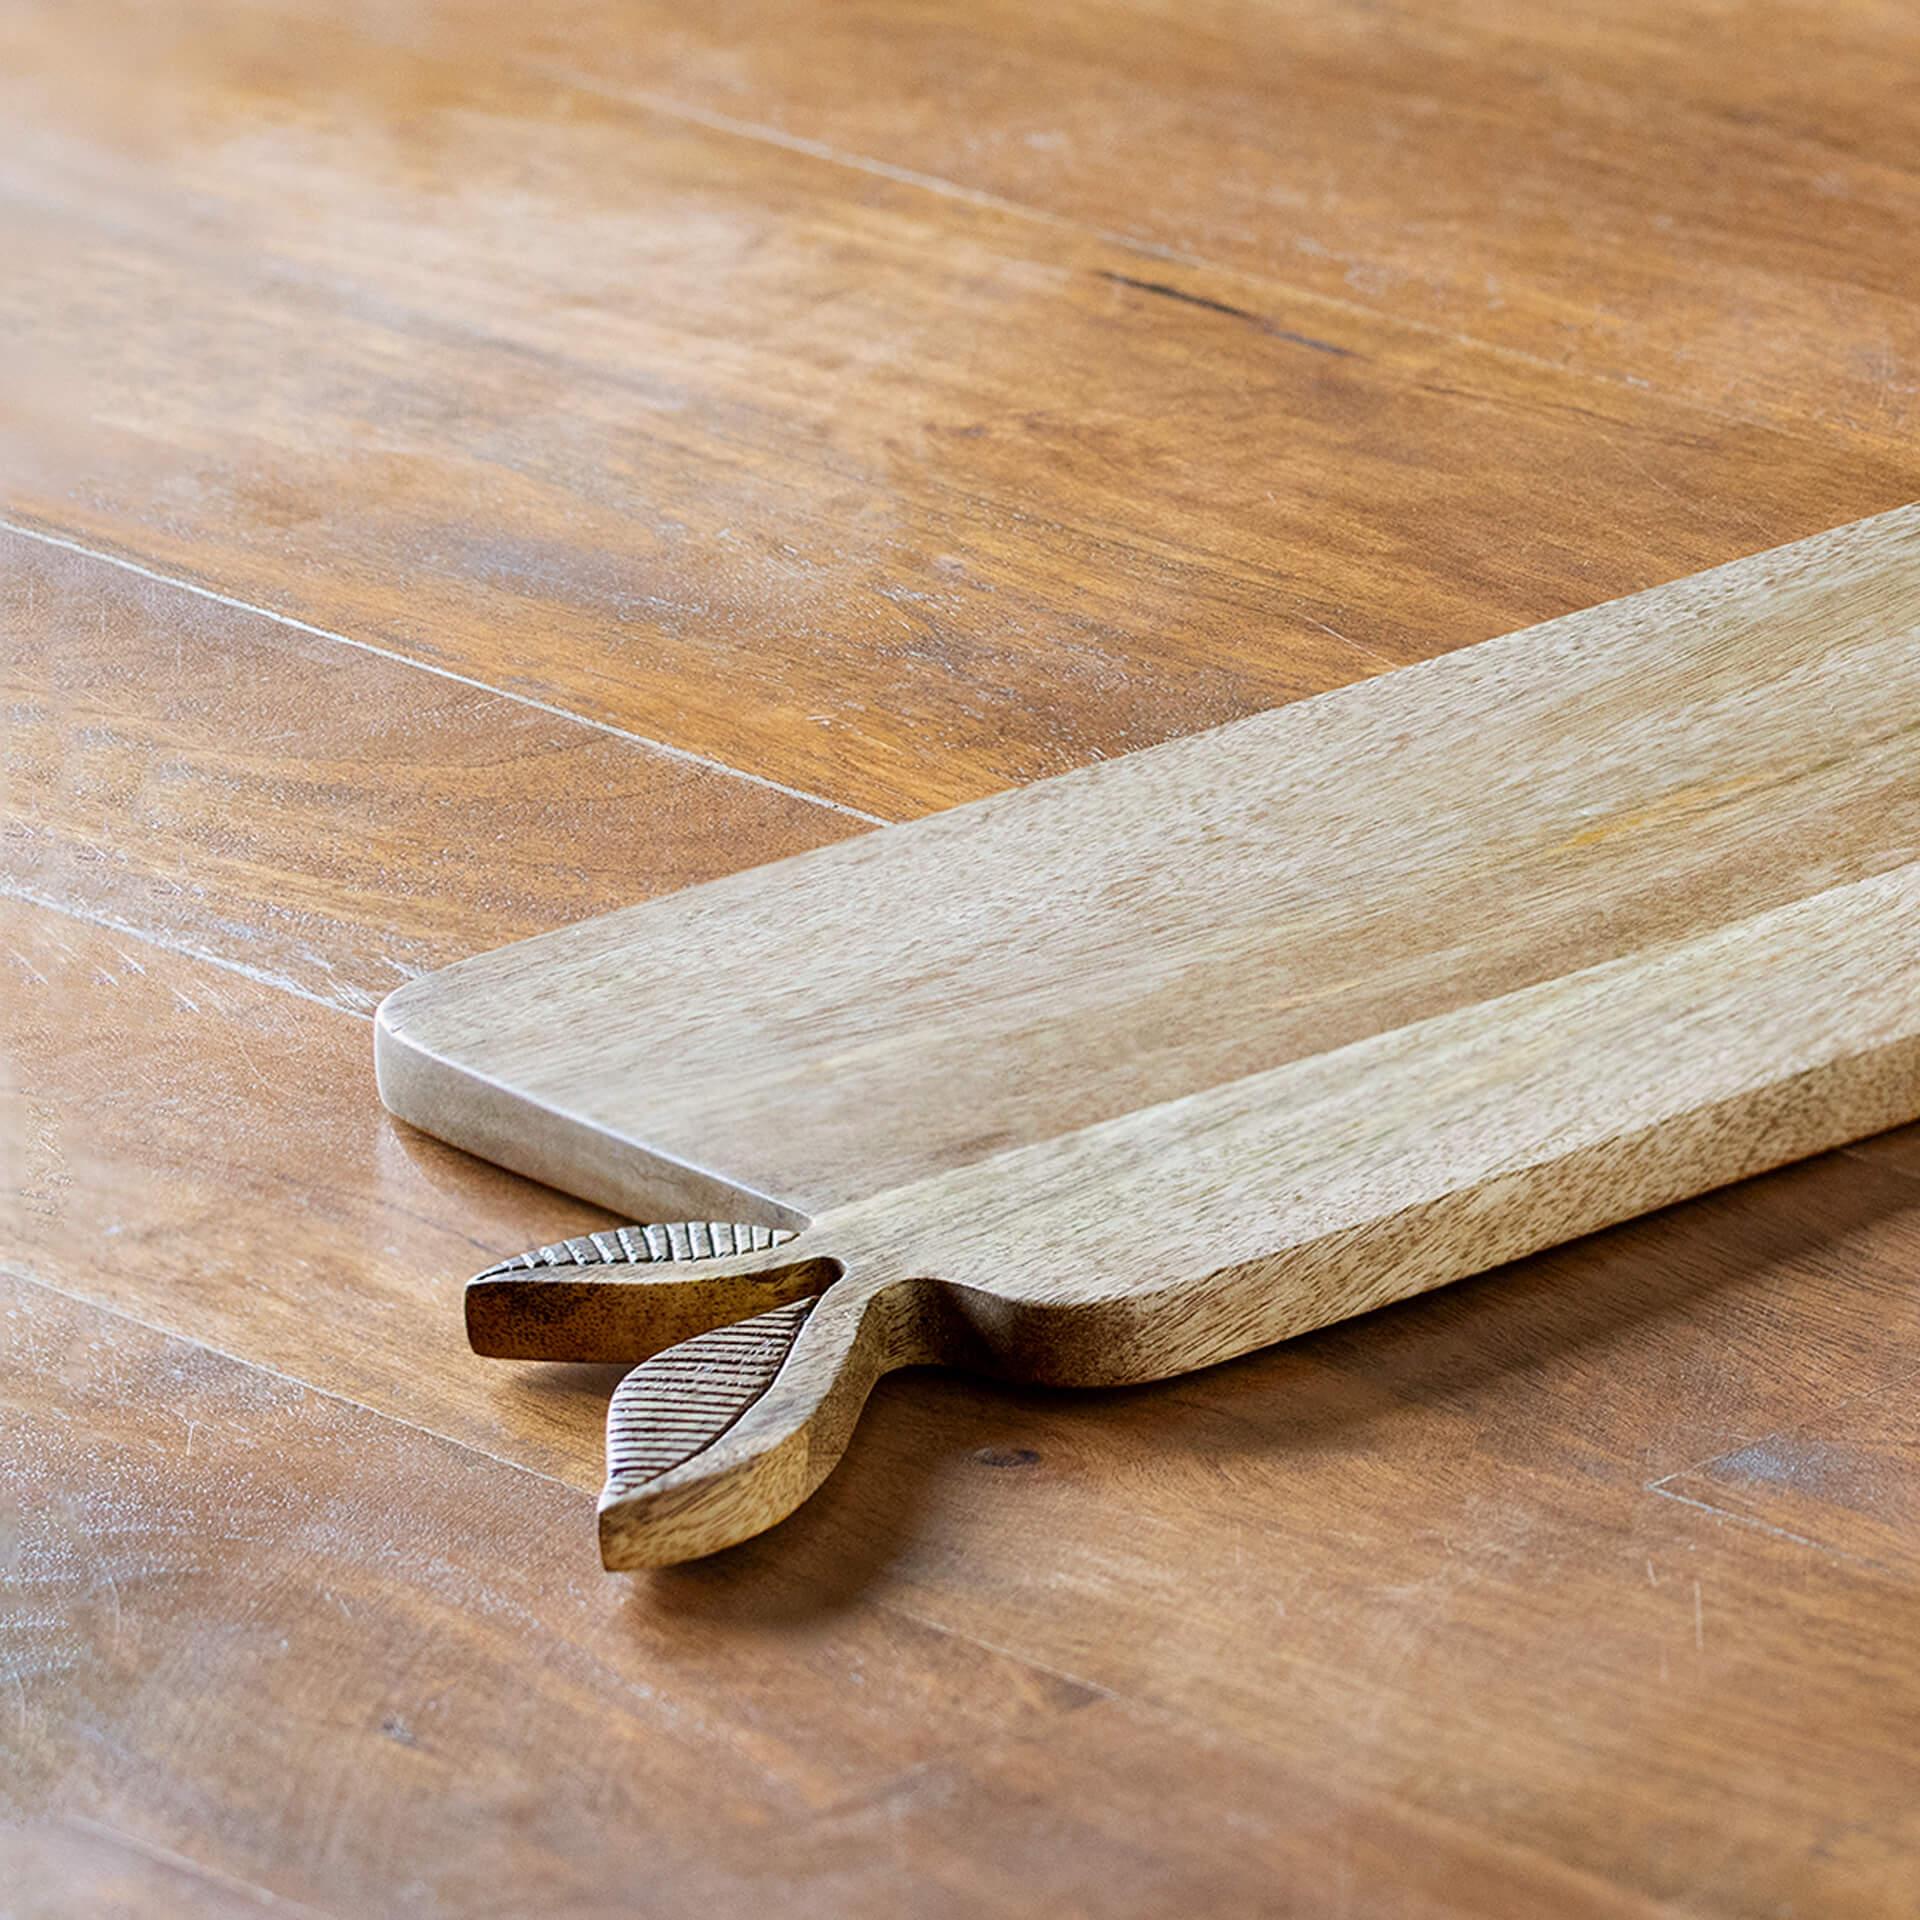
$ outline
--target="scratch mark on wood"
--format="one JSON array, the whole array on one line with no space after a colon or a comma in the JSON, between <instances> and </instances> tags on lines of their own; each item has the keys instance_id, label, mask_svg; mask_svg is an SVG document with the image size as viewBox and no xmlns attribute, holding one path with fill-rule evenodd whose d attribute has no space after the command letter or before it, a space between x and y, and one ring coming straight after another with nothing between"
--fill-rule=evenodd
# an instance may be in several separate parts
<instances>
[{"instance_id":1,"label":"scratch mark on wood","mask_svg":"<svg viewBox=\"0 0 1920 1920\"><path fill-rule=\"evenodd\" d=\"M370 1021L372 1016L315 993L288 977L243 962L192 942L135 925L111 914L88 909L0 875L0 900L10 899L66 916L70 919L101 928L202 963L352 1017ZM203 985L202 990L217 1007L220 1003L210 987Z\"/></svg>"},{"instance_id":2,"label":"scratch mark on wood","mask_svg":"<svg viewBox=\"0 0 1920 1920\"><path fill-rule=\"evenodd\" d=\"M1098 268L1097 275L1108 282L1247 322L1269 336L1321 353L1337 357L1356 357L1353 349L1280 327L1256 312L1205 296L1189 292L1165 282L1144 279Z\"/></svg>"}]
</instances>

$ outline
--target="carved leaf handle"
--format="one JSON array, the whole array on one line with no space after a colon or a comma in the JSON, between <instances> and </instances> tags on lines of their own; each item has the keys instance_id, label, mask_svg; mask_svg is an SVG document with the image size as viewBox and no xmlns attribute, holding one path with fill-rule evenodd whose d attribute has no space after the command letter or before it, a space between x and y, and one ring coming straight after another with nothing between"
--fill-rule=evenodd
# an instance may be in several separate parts
<instances>
[{"instance_id":1,"label":"carved leaf handle","mask_svg":"<svg viewBox=\"0 0 1920 1920\"><path fill-rule=\"evenodd\" d=\"M468 1283L466 1321L476 1351L503 1356L556 1359L644 1359L618 1385L608 1411L608 1478L598 1507L602 1559L611 1570L666 1565L716 1551L763 1531L797 1507L837 1464L874 1382L894 1367L946 1359L951 1342L938 1297L928 1283L849 1274L840 1259L785 1231L709 1222L628 1227L555 1244L488 1269Z\"/></svg>"},{"instance_id":2,"label":"carved leaf handle","mask_svg":"<svg viewBox=\"0 0 1920 1920\"><path fill-rule=\"evenodd\" d=\"M475 1351L495 1358L634 1361L713 1327L822 1291L839 1270L830 1261L782 1252L797 1236L790 1230L723 1222L679 1222L624 1226L557 1242L487 1268L468 1282L464 1299L468 1336Z\"/></svg>"}]
</instances>

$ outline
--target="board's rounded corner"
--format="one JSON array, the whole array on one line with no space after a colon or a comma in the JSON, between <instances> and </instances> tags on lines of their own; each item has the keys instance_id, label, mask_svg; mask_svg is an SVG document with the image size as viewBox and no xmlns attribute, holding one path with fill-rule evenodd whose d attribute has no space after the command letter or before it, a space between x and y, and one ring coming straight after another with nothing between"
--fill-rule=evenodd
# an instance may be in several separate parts
<instances>
[{"instance_id":1,"label":"board's rounded corner","mask_svg":"<svg viewBox=\"0 0 1920 1920\"><path fill-rule=\"evenodd\" d=\"M411 977L389 990L378 1002L374 1014L376 1034L399 1033L407 1020L415 1003L425 998L438 978L434 973Z\"/></svg>"},{"instance_id":2,"label":"board's rounded corner","mask_svg":"<svg viewBox=\"0 0 1920 1920\"><path fill-rule=\"evenodd\" d=\"M812 1223L812 1211L611 1130L594 1119L500 1084L465 1058L477 1020L448 987L453 968L400 983L379 1002L374 1013L373 1065L377 1095L389 1115L426 1135L518 1174L638 1219L723 1218L797 1232Z\"/></svg>"},{"instance_id":3,"label":"board's rounded corner","mask_svg":"<svg viewBox=\"0 0 1920 1920\"><path fill-rule=\"evenodd\" d=\"M411 1031L411 1016L427 980L417 979L403 983L384 996L375 1009L373 1055L376 1089L384 1107L398 1118L418 1124L416 1101L423 1071L434 1065L434 1056Z\"/></svg>"}]
</instances>

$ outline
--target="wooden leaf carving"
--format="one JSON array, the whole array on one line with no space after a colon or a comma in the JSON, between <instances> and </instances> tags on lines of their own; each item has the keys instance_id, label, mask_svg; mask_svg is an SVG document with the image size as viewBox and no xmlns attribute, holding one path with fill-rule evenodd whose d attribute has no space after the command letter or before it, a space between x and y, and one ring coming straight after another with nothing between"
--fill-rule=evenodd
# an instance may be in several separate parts
<instances>
[{"instance_id":1,"label":"wooden leaf carving","mask_svg":"<svg viewBox=\"0 0 1920 1920\"><path fill-rule=\"evenodd\" d=\"M522 1253L483 1271L476 1279L547 1269L692 1260L766 1251L793 1239L791 1230L721 1221L695 1221L628 1225L571 1238Z\"/></svg>"},{"instance_id":2,"label":"wooden leaf carving","mask_svg":"<svg viewBox=\"0 0 1920 1920\"><path fill-rule=\"evenodd\" d=\"M794 1301L736 1324L706 1332L665 1351L635 1368L617 1386L609 1408L607 1431L608 1480L604 1497L626 1494L688 1460L719 1438L767 1391L780 1371L816 1301L811 1298Z\"/></svg>"}]
</instances>

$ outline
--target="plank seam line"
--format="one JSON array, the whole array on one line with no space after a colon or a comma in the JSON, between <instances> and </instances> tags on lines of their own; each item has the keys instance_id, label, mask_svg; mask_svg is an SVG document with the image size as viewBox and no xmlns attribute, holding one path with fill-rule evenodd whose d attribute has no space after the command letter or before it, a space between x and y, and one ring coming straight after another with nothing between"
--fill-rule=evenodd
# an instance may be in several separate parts
<instances>
[{"instance_id":1,"label":"plank seam line","mask_svg":"<svg viewBox=\"0 0 1920 1920\"><path fill-rule=\"evenodd\" d=\"M318 1384L266 1362L244 1356L193 1333L171 1328L121 1307L61 1285L15 1261L0 1259L0 1274L158 1336L193 1348L230 1364L298 1388L382 1422L420 1435L435 1443L486 1460L514 1472L562 1488L591 1505L596 1495L574 1482L391 1412L344 1392Z\"/></svg>"},{"instance_id":2,"label":"plank seam line","mask_svg":"<svg viewBox=\"0 0 1920 1920\"><path fill-rule=\"evenodd\" d=\"M518 1461L264 1362L241 1355L200 1336L165 1326L121 1307L62 1286L17 1261L0 1256L0 1275L234 1366L292 1386L380 1423L419 1435L433 1444L495 1464L509 1471L560 1488L591 1505L597 1496L570 1480ZM874 1602L885 1611L943 1638L974 1647L1026 1669L1107 1699L1124 1697L1100 1683L997 1643L893 1598Z\"/></svg>"},{"instance_id":3,"label":"plank seam line","mask_svg":"<svg viewBox=\"0 0 1920 1920\"><path fill-rule=\"evenodd\" d=\"M1733 1437L1707 1455L1683 1464L1642 1484L1642 1492L1664 1493L1670 1482L1699 1472L1716 1464L1730 1455L1761 1444L1777 1435L1793 1435L1810 1424L1810 1416L1784 1427L1774 1426L1744 1437ZM1920 1368L1855 1390L1825 1404L1823 1412L1829 1416L1920 1381ZM1849 1149L1834 1150L1843 1153Z\"/></svg>"},{"instance_id":4,"label":"plank seam line","mask_svg":"<svg viewBox=\"0 0 1920 1920\"><path fill-rule=\"evenodd\" d=\"M60 1824L88 1833L167 1867L239 1895L260 1906L295 1915L314 1916L314 1920L336 1920L334 1912L283 1895L140 1836L79 1814L61 1815Z\"/></svg>"},{"instance_id":5,"label":"plank seam line","mask_svg":"<svg viewBox=\"0 0 1920 1920\"><path fill-rule=\"evenodd\" d=\"M819 140L644 89L612 86L562 64L535 60L529 70L599 98L636 107L712 131L771 146L971 206L1076 234L1142 257L1277 291L1283 295L1373 324L1404 329L1427 338L1617 392L1640 394L1650 390L1598 367L1572 368L1522 348L1315 289L1271 271L1233 266L1146 238L870 156L837 148ZM1836 434L1879 444L1857 428L1824 421L1797 420L1791 425L1688 396L1683 402L1693 412L1726 425L1781 434L1797 440L1825 440ZM1671 405L1682 397L1652 389Z\"/></svg>"},{"instance_id":6,"label":"plank seam line","mask_svg":"<svg viewBox=\"0 0 1920 1920\"><path fill-rule=\"evenodd\" d=\"M1277 590L1291 591L1294 584L1258 562L1241 560L1193 538L1165 538L1149 527L1112 528L1068 514L1063 507L1043 512L961 483L947 475L928 473L929 481L976 516L1005 512L1013 522L1064 535L1082 543L1217 571L1226 582L1268 595ZM382 318L383 327L418 326L437 330L437 335L562 371L575 378L620 380L617 375L558 347L540 345L525 336L470 324L445 322L430 310L408 306L395 309L396 318ZM1289 601L1290 611L1380 670L1398 669L1410 662L1369 643L1360 641ZM273 287L308 291L332 289L335 283L277 255L258 263ZM844 481L857 483L861 477L855 468L810 444L803 457L810 468ZM899 816L873 815L801 789L784 789L818 804L876 824L897 824ZM751 451L760 443L710 422L706 430L716 445ZM1578 411L1584 417L1603 423L1607 416L1556 401L1559 411ZM713 763L742 779L764 781L769 777L754 775L724 762ZM557 712L588 725L603 725L571 709L557 707ZM768 441L788 457L797 457L791 439ZM249 609L294 626L302 624L291 616L276 616L268 609ZM475 683L507 700L523 698L482 682ZM50 537L29 522L14 528L24 534ZM436 672L433 667L402 654L400 663ZM95 551L70 540L57 541L85 554ZM993 789L991 793L969 793L968 800L997 796L1003 789ZM663 754L683 751L663 742L653 742ZM1199 263L1209 272L1226 275L1234 271ZM98 555L112 564L128 564L110 553ZM184 256L200 264L207 257L198 253ZM118 223L109 230L118 238L124 231ZM175 577L154 573L153 578L171 582ZM187 581L188 591L203 591ZM142 241L154 238L143 232Z\"/></svg>"},{"instance_id":7,"label":"plank seam line","mask_svg":"<svg viewBox=\"0 0 1920 1920\"><path fill-rule=\"evenodd\" d=\"M957 1639L1017 1665L1083 1691L1096 1699L1121 1701L1137 1705L1144 1704L1144 1697L1120 1692L1084 1675L1050 1663L971 1630L963 1629L895 1599L885 1603L890 1609L931 1631ZM1092 1702L1076 1702L1068 1711L1074 1711Z\"/></svg>"},{"instance_id":8,"label":"plank seam line","mask_svg":"<svg viewBox=\"0 0 1920 1920\"><path fill-rule=\"evenodd\" d=\"M1806 1548L1824 1558L1858 1567L1898 1580L1903 1578L1897 1571L1879 1562L1759 1519L1682 1494L1660 1485L1650 1485L1642 1491L1708 1515L1722 1523L1753 1531Z\"/></svg>"},{"instance_id":9,"label":"plank seam line","mask_svg":"<svg viewBox=\"0 0 1920 1920\"><path fill-rule=\"evenodd\" d=\"M85 910L0 874L0 900L15 900L137 940L155 949L220 969L259 985L293 995L320 1007L371 1023L374 1015L320 995L291 979L188 943L162 937L157 933L114 916Z\"/></svg>"},{"instance_id":10,"label":"plank seam line","mask_svg":"<svg viewBox=\"0 0 1920 1920\"><path fill-rule=\"evenodd\" d=\"M456 670L298 618L33 525L0 516L0 529L122 570L148 580L322 640L357 650L406 668L426 673L550 716L578 724L671 759L702 768L875 826L893 825L891 819L733 765L715 757L667 742L526 694L502 688Z\"/></svg>"}]
</instances>

